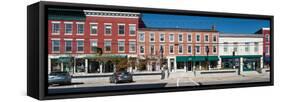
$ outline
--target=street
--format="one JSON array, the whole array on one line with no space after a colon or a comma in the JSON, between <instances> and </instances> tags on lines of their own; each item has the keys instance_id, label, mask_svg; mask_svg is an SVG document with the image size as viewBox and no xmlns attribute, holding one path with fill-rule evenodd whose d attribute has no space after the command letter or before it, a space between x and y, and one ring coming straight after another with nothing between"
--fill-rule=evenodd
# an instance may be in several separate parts
<instances>
[{"instance_id":1,"label":"street","mask_svg":"<svg viewBox=\"0 0 281 102\"><path fill-rule=\"evenodd\" d=\"M188 77L184 76L176 78L167 78L163 80L156 78L147 79L143 78L134 78L134 82L128 83L109 83L109 81L108 77L104 78L86 77L88 78L73 78L72 80L72 84L70 85L53 85L48 88L48 93L51 94L65 93L86 92L96 92L107 91L124 90L145 89L155 88L174 87L195 86L209 85L224 84L246 83L255 82L263 82L270 81L269 73L262 73L264 74L254 75L248 75L232 76L218 77L220 76L214 77L208 77L204 76L196 77Z\"/></svg>"}]
</instances>

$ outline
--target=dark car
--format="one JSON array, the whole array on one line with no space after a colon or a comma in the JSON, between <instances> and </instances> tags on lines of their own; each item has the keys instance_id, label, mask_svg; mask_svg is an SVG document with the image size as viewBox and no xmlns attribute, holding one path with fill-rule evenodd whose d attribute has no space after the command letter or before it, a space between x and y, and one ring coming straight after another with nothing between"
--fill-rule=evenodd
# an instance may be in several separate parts
<instances>
[{"instance_id":1,"label":"dark car","mask_svg":"<svg viewBox=\"0 0 281 102\"><path fill-rule=\"evenodd\" d=\"M114 72L112 76L110 78L110 83L114 83L125 82L133 82L133 75L131 73L124 71L120 71L122 72Z\"/></svg>"},{"instance_id":2,"label":"dark car","mask_svg":"<svg viewBox=\"0 0 281 102\"><path fill-rule=\"evenodd\" d=\"M71 75L67 72L51 72L48 76L48 81L49 85L56 84L62 85L66 85L71 84L71 79L72 79Z\"/></svg>"}]
</instances>

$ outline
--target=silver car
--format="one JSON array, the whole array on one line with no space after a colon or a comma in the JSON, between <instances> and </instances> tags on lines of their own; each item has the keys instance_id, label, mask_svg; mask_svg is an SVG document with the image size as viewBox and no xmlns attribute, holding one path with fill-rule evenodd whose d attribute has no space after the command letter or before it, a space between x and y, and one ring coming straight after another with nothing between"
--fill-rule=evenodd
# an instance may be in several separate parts
<instances>
[{"instance_id":1,"label":"silver car","mask_svg":"<svg viewBox=\"0 0 281 102\"><path fill-rule=\"evenodd\" d=\"M71 75L67 72L51 72L48 76L48 83L49 85L56 84L63 85L67 85L71 84L71 79L72 79Z\"/></svg>"}]
</instances>

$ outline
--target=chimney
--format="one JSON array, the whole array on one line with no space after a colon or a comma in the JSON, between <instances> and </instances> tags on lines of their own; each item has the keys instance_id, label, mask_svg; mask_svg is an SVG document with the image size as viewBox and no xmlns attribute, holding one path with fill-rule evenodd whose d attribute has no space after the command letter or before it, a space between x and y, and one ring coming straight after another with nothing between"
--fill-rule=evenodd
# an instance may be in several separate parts
<instances>
[{"instance_id":1,"label":"chimney","mask_svg":"<svg viewBox=\"0 0 281 102\"><path fill-rule=\"evenodd\" d=\"M214 31L216 30L216 26L214 25L212 25L211 30Z\"/></svg>"}]
</instances>

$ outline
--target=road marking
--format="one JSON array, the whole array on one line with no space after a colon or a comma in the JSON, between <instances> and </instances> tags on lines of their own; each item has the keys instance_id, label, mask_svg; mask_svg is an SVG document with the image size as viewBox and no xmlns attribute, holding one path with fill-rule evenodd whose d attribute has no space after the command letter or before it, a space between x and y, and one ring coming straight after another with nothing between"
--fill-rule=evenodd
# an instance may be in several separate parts
<instances>
[{"instance_id":1,"label":"road marking","mask_svg":"<svg viewBox=\"0 0 281 102\"><path fill-rule=\"evenodd\" d=\"M190 78L189 79L190 81L196 85L198 86L201 85Z\"/></svg>"}]
</instances>

